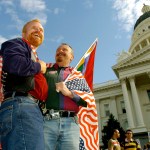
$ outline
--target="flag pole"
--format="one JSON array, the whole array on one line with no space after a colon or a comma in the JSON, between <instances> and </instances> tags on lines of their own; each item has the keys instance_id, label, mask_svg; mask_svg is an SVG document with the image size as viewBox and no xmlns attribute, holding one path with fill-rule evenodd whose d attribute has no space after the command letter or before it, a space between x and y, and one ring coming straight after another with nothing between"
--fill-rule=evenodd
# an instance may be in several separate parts
<instances>
[{"instance_id":1,"label":"flag pole","mask_svg":"<svg viewBox=\"0 0 150 150\"><path fill-rule=\"evenodd\" d=\"M84 54L78 63L75 67L74 69L76 69L78 65L79 65L81 61L84 57L88 51L97 40L98 42L98 38L95 39L95 40L88 49Z\"/></svg>"},{"instance_id":2,"label":"flag pole","mask_svg":"<svg viewBox=\"0 0 150 150\"><path fill-rule=\"evenodd\" d=\"M78 63L74 68L72 71L73 72L77 67L80 63L81 61L84 57L88 51L93 45L95 43L99 40L98 39L97 37L95 40L84 54ZM70 73L67 78L66 78L64 82L66 82L71 75Z\"/></svg>"}]
</instances>

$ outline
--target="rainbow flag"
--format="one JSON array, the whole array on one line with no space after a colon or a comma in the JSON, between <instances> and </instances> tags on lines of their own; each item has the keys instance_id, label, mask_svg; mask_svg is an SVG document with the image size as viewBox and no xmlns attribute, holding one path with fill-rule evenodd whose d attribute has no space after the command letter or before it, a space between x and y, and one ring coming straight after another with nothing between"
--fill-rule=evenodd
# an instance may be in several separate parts
<instances>
[{"instance_id":1,"label":"rainbow flag","mask_svg":"<svg viewBox=\"0 0 150 150\"><path fill-rule=\"evenodd\" d=\"M75 68L77 69L75 70L81 71L85 78L91 90L93 90L93 82L94 66L94 62L96 49L98 40L97 38L86 52L82 58L80 60L78 64L77 64Z\"/></svg>"}]
</instances>

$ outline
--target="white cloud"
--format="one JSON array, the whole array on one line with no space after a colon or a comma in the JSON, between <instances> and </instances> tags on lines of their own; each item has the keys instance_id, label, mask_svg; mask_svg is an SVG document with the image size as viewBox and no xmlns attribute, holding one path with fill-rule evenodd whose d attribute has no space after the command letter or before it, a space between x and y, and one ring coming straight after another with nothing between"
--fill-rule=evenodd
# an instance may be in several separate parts
<instances>
[{"instance_id":1,"label":"white cloud","mask_svg":"<svg viewBox=\"0 0 150 150\"><path fill-rule=\"evenodd\" d=\"M0 45L4 42L8 40L8 39L0 35Z\"/></svg>"},{"instance_id":2,"label":"white cloud","mask_svg":"<svg viewBox=\"0 0 150 150\"><path fill-rule=\"evenodd\" d=\"M60 43L64 38L62 35L58 35L52 38L51 39L52 42Z\"/></svg>"},{"instance_id":3,"label":"white cloud","mask_svg":"<svg viewBox=\"0 0 150 150\"><path fill-rule=\"evenodd\" d=\"M142 13L141 10L143 6L144 2L146 5L150 5L150 1L148 0L115 0L115 2L113 4L113 8L117 11L116 14L117 12L116 18L119 22L120 25L125 31L130 32L133 27L136 21Z\"/></svg>"},{"instance_id":4,"label":"white cloud","mask_svg":"<svg viewBox=\"0 0 150 150\"><path fill-rule=\"evenodd\" d=\"M24 12L25 10L26 17L30 18L28 19L39 18L44 26L45 23L46 25L47 19L46 8L45 1L43 0L0 0L0 4L2 11L10 16L10 18L14 23L10 25L9 23L9 26L17 28L19 30L21 29L24 23L24 18L21 17L24 15L18 13L18 9L23 8Z\"/></svg>"},{"instance_id":5,"label":"white cloud","mask_svg":"<svg viewBox=\"0 0 150 150\"><path fill-rule=\"evenodd\" d=\"M33 18L36 18L40 19L40 20L43 25L46 24L47 20L47 16L46 11L47 11L46 9L46 5L44 0L29 0L31 1L27 0L20 0L20 4L21 6L28 14L30 16Z\"/></svg>"},{"instance_id":6,"label":"white cloud","mask_svg":"<svg viewBox=\"0 0 150 150\"><path fill-rule=\"evenodd\" d=\"M60 0L64 2L72 1L73 0Z\"/></svg>"},{"instance_id":7,"label":"white cloud","mask_svg":"<svg viewBox=\"0 0 150 150\"><path fill-rule=\"evenodd\" d=\"M33 19L34 18L39 19L41 21L42 25L45 25L47 21L47 15L46 14L41 12L42 13L38 13L31 15Z\"/></svg>"},{"instance_id":8,"label":"white cloud","mask_svg":"<svg viewBox=\"0 0 150 150\"><path fill-rule=\"evenodd\" d=\"M13 6L14 5L13 0L1 0L0 3L4 5L9 5Z\"/></svg>"},{"instance_id":9,"label":"white cloud","mask_svg":"<svg viewBox=\"0 0 150 150\"><path fill-rule=\"evenodd\" d=\"M20 30L20 29L22 26L23 22L19 17L15 10L13 8L7 7L6 9L6 13L10 15L12 20L16 23L12 26L17 26L15 27ZM15 25L15 24L16 24L17 25Z\"/></svg>"},{"instance_id":10,"label":"white cloud","mask_svg":"<svg viewBox=\"0 0 150 150\"><path fill-rule=\"evenodd\" d=\"M93 1L91 0L84 0L84 2L83 3L86 8L93 8Z\"/></svg>"},{"instance_id":11,"label":"white cloud","mask_svg":"<svg viewBox=\"0 0 150 150\"><path fill-rule=\"evenodd\" d=\"M28 12L33 12L31 13L42 11L44 11L46 8L45 2L42 0L20 0L21 7Z\"/></svg>"},{"instance_id":12,"label":"white cloud","mask_svg":"<svg viewBox=\"0 0 150 150\"><path fill-rule=\"evenodd\" d=\"M15 4L14 6L15 2L14 1L16 0L1 0L0 2L1 8L2 6L1 11L2 11L10 16L10 20L11 20L15 23L11 24L7 24L6 28L7 27L13 27L14 29L14 27L18 29L19 31L22 26L23 21L20 19L19 18L19 17L15 9Z\"/></svg>"},{"instance_id":13,"label":"white cloud","mask_svg":"<svg viewBox=\"0 0 150 150\"><path fill-rule=\"evenodd\" d=\"M53 15L57 15L61 13L64 13L66 11L64 9L56 7L57 8L47 10L50 11L48 12L55 14Z\"/></svg>"},{"instance_id":14,"label":"white cloud","mask_svg":"<svg viewBox=\"0 0 150 150\"><path fill-rule=\"evenodd\" d=\"M119 34L117 34L117 36L116 34L114 38L117 39L121 39L123 37Z\"/></svg>"},{"instance_id":15,"label":"white cloud","mask_svg":"<svg viewBox=\"0 0 150 150\"><path fill-rule=\"evenodd\" d=\"M59 8L55 8L53 12L55 13L53 14L60 14L58 13L62 10Z\"/></svg>"}]
</instances>

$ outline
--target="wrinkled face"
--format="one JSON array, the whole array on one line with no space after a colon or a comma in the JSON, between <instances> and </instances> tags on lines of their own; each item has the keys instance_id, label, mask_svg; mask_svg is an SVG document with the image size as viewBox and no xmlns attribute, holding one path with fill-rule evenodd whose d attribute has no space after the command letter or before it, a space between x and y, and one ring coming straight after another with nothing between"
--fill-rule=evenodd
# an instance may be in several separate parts
<instances>
[{"instance_id":1,"label":"wrinkled face","mask_svg":"<svg viewBox=\"0 0 150 150\"><path fill-rule=\"evenodd\" d=\"M57 64L61 67L68 67L69 66L71 61L72 61L74 57L72 51L72 49L67 45L62 45L59 47L58 48L56 52L55 59Z\"/></svg>"},{"instance_id":2,"label":"wrinkled face","mask_svg":"<svg viewBox=\"0 0 150 150\"><path fill-rule=\"evenodd\" d=\"M37 47L42 44L42 43L44 39L44 30L42 26L39 22L32 22L28 24L26 28L26 30L23 34L22 32L22 37L28 41L32 46Z\"/></svg>"}]
</instances>

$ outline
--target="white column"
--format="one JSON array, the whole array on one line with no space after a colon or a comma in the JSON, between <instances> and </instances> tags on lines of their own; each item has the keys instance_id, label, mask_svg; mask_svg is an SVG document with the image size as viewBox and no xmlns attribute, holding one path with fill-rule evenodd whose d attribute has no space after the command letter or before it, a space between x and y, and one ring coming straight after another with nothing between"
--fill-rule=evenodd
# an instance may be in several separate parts
<instances>
[{"instance_id":1,"label":"white column","mask_svg":"<svg viewBox=\"0 0 150 150\"><path fill-rule=\"evenodd\" d=\"M148 39L147 39L146 39L148 46L150 43Z\"/></svg>"},{"instance_id":2,"label":"white column","mask_svg":"<svg viewBox=\"0 0 150 150\"><path fill-rule=\"evenodd\" d=\"M142 48L141 43L140 45L139 43L140 51Z\"/></svg>"},{"instance_id":3,"label":"white column","mask_svg":"<svg viewBox=\"0 0 150 150\"><path fill-rule=\"evenodd\" d=\"M137 90L135 84L134 77L130 77L129 80L131 88L132 95L134 106L135 113L137 122L137 126L139 127L144 126L144 123L141 109L138 95Z\"/></svg>"},{"instance_id":4,"label":"white column","mask_svg":"<svg viewBox=\"0 0 150 150\"><path fill-rule=\"evenodd\" d=\"M124 78L123 80L122 78L121 83L123 94L125 105L127 117L129 129L130 127L131 129L135 127L134 126L133 116L130 104L128 93L126 85L126 82Z\"/></svg>"},{"instance_id":5,"label":"white column","mask_svg":"<svg viewBox=\"0 0 150 150\"><path fill-rule=\"evenodd\" d=\"M110 98L111 100L111 106L112 110L111 108L111 113L116 117L114 118L118 120L118 115L116 103L115 96L114 96Z\"/></svg>"},{"instance_id":6,"label":"white column","mask_svg":"<svg viewBox=\"0 0 150 150\"><path fill-rule=\"evenodd\" d=\"M102 138L102 133L101 130L102 132L101 125L102 124L101 121L100 113L101 115L100 110L100 100L96 100L96 106L98 117L98 126L99 136L99 140L103 139ZM98 141L101 142L103 141Z\"/></svg>"},{"instance_id":7,"label":"white column","mask_svg":"<svg viewBox=\"0 0 150 150\"><path fill-rule=\"evenodd\" d=\"M147 74L149 77L150 79L150 72L147 72Z\"/></svg>"}]
</instances>

